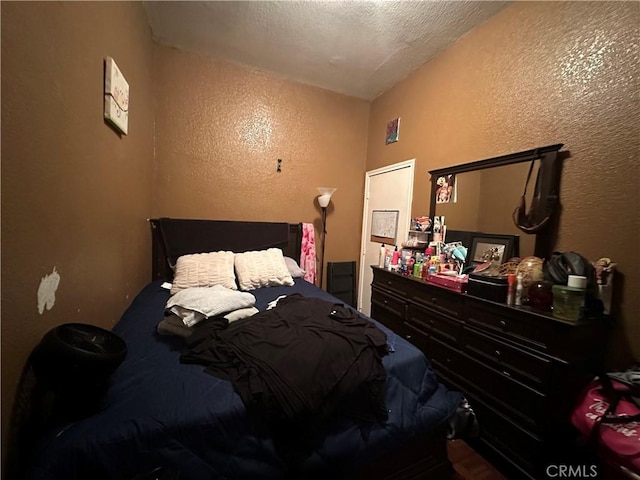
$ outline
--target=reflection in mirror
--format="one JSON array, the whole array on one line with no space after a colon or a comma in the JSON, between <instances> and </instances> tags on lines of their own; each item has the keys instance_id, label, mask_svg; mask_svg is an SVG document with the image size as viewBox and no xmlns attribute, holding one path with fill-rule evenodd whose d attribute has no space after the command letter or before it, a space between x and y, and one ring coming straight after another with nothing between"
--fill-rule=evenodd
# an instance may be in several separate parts
<instances>
[{"instance_id":1,"label":"reflection in mirror","mask_svg":"<svg viewBox=\"0 0 640 480\"><path fill-rule=\"evenodd\" d=\"M435 215L445 215L445 222L448 230L459 230L520 236L520 257L534 255L534 251L536 236L523 233L513 224L512 215L522 196L531 161L460 173L455 176L456 192L454 202L436 204ZM537 173L540 163L536 160L527 190L526 205L531 205Z\"/></svg>"}]
</instances>

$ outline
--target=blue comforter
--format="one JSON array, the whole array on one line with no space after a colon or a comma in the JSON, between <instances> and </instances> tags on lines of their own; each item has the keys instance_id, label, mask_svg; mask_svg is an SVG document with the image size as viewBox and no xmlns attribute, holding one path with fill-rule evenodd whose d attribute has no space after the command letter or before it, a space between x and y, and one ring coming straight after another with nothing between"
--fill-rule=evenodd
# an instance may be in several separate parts
<instances>
[{"instance_id":1,"label":"blue comforter","mask_svg":"<svg viewBox=\"0 0 640 480\"><path fill-rule=\"evenodd\" d=\"M286 467L277 454L272 440L263 434L247 416L243 403L230 382L204 373L202 366L182 364L178 360L184 340L156 334L156 327L162 316L169 293L158 280L146 286L133 302L113 331L127 342L128 356L113 376L107 399L107 407L99 413L76 423L62 426L46 435L35 453L29 479L132 479L137 475L160 467L166 472L178 472L181 480L254 478L275 479L283 478ZM368 463L396 449L413 437L428 432L451 416L460 400L460 393L449 391L438 382L428 361L420 351L376 321L377 326L386 333L391 352L382 359L387 372L386 399L389 420L383 425L374 425L367 436L363 436L360 428L349 420L336 420L329 433L302 465L303 472L342 471ZM296 278L296 286L262 288L254 292L257 308L264 310L267 304L279 296L295 293L331 300L335 298L305 281Z\"/></svg>"}]
</instances>

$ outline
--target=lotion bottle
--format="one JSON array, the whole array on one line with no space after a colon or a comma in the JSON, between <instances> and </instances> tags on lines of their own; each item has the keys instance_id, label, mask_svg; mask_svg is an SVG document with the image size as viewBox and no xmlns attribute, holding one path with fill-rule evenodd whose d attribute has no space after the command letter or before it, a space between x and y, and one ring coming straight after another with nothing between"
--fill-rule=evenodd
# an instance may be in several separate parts
<instances>
[{"instance_id":1,"label":"lotion bottle","mask_svg":"<svg viewBox=\"0 0 640 480\"><path fill-rule=\"evenodd\" d=\"M522 283L523 279L522 274L518 274L517 277L517 283L515 293L515 305L518 306L522 305L522 297L523 287Z\"/></svg>"},{"instance_id":2,"label":"lotion bottle","mask_svg":"<svg viewBox=\"0 0 640 480\"><path fill-rule=\"evenodd\" d=\"M380 246L379 257L378 267L382 268L386 267L385 266L386 248L384 244L384 243Z\"/></svg>"},{"instance_id":3,"label":"lotion bottle","mask_svg":"<svg viewBox=\"0 0 640 480\"><path fill-rule=\"evenodd\" d=\"M392 257L391 265L398 265L398 261L400 257L400 253L398 250L397 246L396 244Z\"/></svg>"},{"instance_id":4,"label":"lotion bottle","mask_svg":"<svg viewBox=\"0 0 640 480\"><path fill-rule=\"evenodd\" d=\"M516 274L508 274L508 288L507 301L507 305L512 306L513 306L515 302L516 280Z\"/></svg>"}]
</instances>

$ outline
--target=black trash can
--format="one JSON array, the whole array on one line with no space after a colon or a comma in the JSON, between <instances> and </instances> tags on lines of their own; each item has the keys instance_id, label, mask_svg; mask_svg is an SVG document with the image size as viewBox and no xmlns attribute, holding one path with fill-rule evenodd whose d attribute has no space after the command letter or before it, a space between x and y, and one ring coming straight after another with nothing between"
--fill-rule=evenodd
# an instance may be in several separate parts
<instances>
[{"instance_id":1,"label":"black trash can","mask_svg":"<svg viewBox=\"0 0 640 480\"><path fill-rule=\"evenodd\" d=\"M105 396L111 375L123 361L127 354L126 343L114 333L96 326L76 323L70 323L58 326L47 332L31 354L23 371L18 387L11 420L5 477L10 478L23 478L28 467L31 455L39 439L44 432L60 425L87 417L100 411L105 405Z\"/></svg>"},{"instance_id":2,"label":"black trash can","mask_svg":"<svg viewBox=\"0 0 640 480\"><path fill-rule=\"evenodd\" d=\"M34 372L38 382L49 398L48 413L48 423L57 423L76 420L96 413L104 407L105 396L111 375L123 361L127 351L125 342L115 333L93 325L74 323L68 323L56 327L49 331L34 350L31 359Z\"/></svg>"}]
</instances>

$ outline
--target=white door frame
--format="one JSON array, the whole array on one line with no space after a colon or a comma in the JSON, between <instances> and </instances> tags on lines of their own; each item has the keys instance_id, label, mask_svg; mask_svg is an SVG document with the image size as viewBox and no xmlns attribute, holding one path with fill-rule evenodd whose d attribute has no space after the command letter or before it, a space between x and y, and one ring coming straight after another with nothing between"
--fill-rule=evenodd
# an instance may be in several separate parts
<instances>
[{"instance_id":1,"label":"white door frame","mask_svg":"<svg viewBox=\"0 0 640 480\"><path fill-rule=\"evenodd\" d=\"M365 268L370 268L370 265L365 265L365 251L369 237L368 233L370 229L368 213L370 182L372 176L386 173L403 168L409 167L410 171L410 188L408 189L407 206L409 218L411 217L415 166L415 158L390 165L366 172L365 178L364 201L361 241L358 294L358 311L362 311L362 301L364 286L364 274ZM409 225L400 226L399 224L397 234L398 239L402 235L407 235Z\"/></svg>"}]
</instances>

